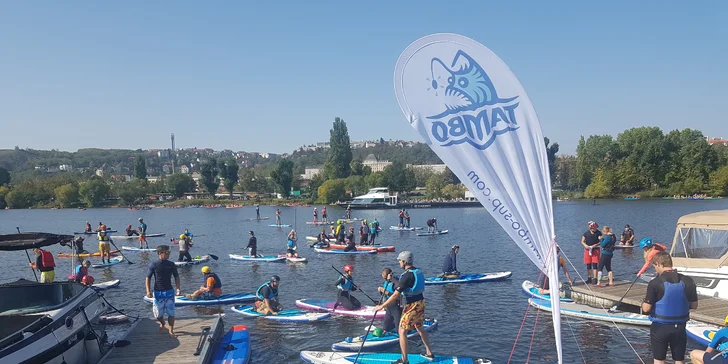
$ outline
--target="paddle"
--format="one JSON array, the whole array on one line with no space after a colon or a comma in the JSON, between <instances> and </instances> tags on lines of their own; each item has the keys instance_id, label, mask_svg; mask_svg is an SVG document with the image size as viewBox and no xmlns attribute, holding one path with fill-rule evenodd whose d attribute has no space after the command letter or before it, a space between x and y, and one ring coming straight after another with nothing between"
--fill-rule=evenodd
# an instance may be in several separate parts
<instances>
[{"instance_id":1,"label":"paddle","mask_svg":"<svg viewBox=\"0 0 728 364\"><path fill-rule=\"evenodd\" d=\"M629 287L624 294L617 303L608 310L609 313L611 313L615 312L617 308L622 302L622 301L626 296L631 289L639 278L639 276L637 276Z\"/></svg>"},{"instance_id":2,"label":"paddle","mask_svg":"<svg viewBox=\"0 0 728 364\"><path fill-rule=\"evenodd\" d=\"M354 363L357 363L359 357L362 350L364 346L369 333L372 327L373 323L376 318L376 313L379 312L375 310L374 314L370 323L370 325L368 325L366 333L363 338L362 343L357 353ZM377 301L377 306L380 304L384 296L384 292L382 292L382 293L378 302Z\"/></svg>"},{"instance_id":3,"label":"paddle","mask_svg":"<svg viewBox=\"0 0 728 364\"><path fill-rule=\"evenodd\" d=\"M129 258L125 257L121 250L117 247L111 238L110 237L108 241L113 245L116 250L118 250L121 255L128 264L134 264L134 263L127 259ZM102 261L103 259L103 252L101 255Z\"/></svg>"},{"instance_id":4,"label":"paddle","mask_svg":"<svg viewBox=\"0 0 728 364\"><path fill-rule=\"evenodd\" d=\"M25 249L26 255L29 262L30 263L32 264L32 262L27 249ZM36 281L39 282L39 280L35 271L36 270L31 268L32 272L33 271ZM18 226L16 229L19 234L21 233Z\"/></svg>"},{"instance_id":5,"label":"paddle","mask_svg":"<svg viewBox=\"0 0 728 364\"><path fill-rule=\"evenodd\" d=\"M378 305L377 301L376 301L364 292L362 291L360 287L355 284L354 283L351 279L350 281L351 281L353 286L368 298L373 302ZM343 273L340 272L337 268L332 265L332 268L337 271L340 275L346 277Z\"/></svg>"},{"instance_id":6,"label":"paddle","mask_svg":"<svg viewBox=\"0 0 728 364\"><path fill-rule=\"evenodd\" d=\"M216 261L220 258L219 257L213 254L208 254L208 256L209 256L214 260Z\"/></svg>"}]
</instances>

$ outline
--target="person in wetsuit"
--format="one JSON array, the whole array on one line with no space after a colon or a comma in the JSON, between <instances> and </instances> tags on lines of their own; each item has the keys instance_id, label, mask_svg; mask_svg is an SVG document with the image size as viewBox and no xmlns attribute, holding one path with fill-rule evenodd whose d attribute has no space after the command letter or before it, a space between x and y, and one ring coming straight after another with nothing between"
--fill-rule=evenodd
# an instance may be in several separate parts
<instances>
[{"instance_id":1,"label":"person in wetsuit","mask_svg":"<svg viewBox=\"0 0 728 364\"><path fill-rule=\"evenodd\" d=\"M386 332L390 332L397 333L401 316L402 309L400 305L400 300L387 307L382 329ZM382 272L382 277L384 280L382 287L378 287L379 293L384 295L385 301L395 293L395 287L397 283L394 279L391 268L384 268Z\"/></svg>"},{"instance_id":2,"label":"person in wetsuit","mask_svg":"<svg viewBox=\"0 0 728 364\"><path fill-rule=\"evenodd\" d=\"M353 266L347 264L344 268L344 275L339 278L335 283L338 290L338 297L333 309L335 309L340 306L348 310L360 309L361 305L360 301L355 297L351 295L351 292L356 291L357 288L353 281Z\"/></svg>"},{"instance_id":3,"label":"person in wetsuit","mask_svg":"<svg viewBox=\"0 0 728 364\"><path fill-rule=\"evenodd\" d=\"M354 235L354 230L353 226L351 227L350 227L345 239L346 247L343 251L351 251L356 250L356 243Z\"/></svg>"}]
</instances>

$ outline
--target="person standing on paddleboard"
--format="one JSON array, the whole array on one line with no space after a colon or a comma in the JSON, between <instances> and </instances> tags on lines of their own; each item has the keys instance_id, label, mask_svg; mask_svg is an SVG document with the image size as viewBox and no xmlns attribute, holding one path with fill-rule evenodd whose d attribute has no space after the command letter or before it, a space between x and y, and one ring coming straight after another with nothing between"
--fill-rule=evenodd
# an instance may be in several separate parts
<instances>
[{"instance_id":1,"label":"person standing on paddleboard","mask_svg":"<svg viewBox=\"0 0 728 364\"><path fill-rule=\"evenodd\" d=\"M345 235L346 231L345 227L346 226L341 223L341 220L337 220L337 224L335 236L336 236L336 242L341 244L345 243Z\"/></svg>"},{"instance_id":2,"label":"person standing on paddleboard","mask_svg":"<svg viewBox=\"0 0 728 364\"><path fill-rule=\"evenodd\" d=\"M327 210L325 206L323 206L321 211L322 213L322 222L324 223L328 223Z\"/></svg>"},{"instance_id":3,"label":"person standing on paddleboard","mask_svg":"<svg viewBox=\"0 0 728 364\"><path fill-rule=\"evenodd\" d=\"M397 299L396 302L386 308L386 314L384 320L383 329L385 333L390 332L398 333L399 324L401 317L402 309L400 305L400 299ZM397 283L393 281L394 277L393 276L392 269L388 268L384 268L382 272L382 277L384 280L382 287L378 287L379 294L384 294L385 301L395 293L395 287Z\"/></svg>"},{"instance_id":4,"label":"person standing on paddleboard","mask_svg":"<svg viewBox=\"0 0 728 364\"><path fill-rule=\"evenodd\" d=\"M398 224L398 228L400 228L404 227L404 209L401 209L398 213L398 217L399 221Z\"/></svg>"},{"instance_id":5,"label":"person standing on paddleboard","mask_svg":"<svg viewBox=\"0 0 728 364\"><path fill-rule=\"evenodd\" d=\"M175 337L174 329L175 315L175 295L180 295L180 280L176 265L173 262L169 261L170 249L169 245L161 245L157 247L158 260L151 263L148 270L145 281L146 295L149 298L154 298L153 303L153 314L159 323L159 331L162 332L165 328L165 321L164 317L166 314L169 325L168 331L171 337ZM172 277L174 277L176 292L172 285ZM152 287L151 280L154 276L154 284Z\"/></svg>"},{"instance_id":6,"label":"person standing on paddleboard","mask_svg":"<svg viewBox=\"0 0 728 364\"><path fill-rule=\"evenodd\" d=\"M637 277L638 277L645 273L652 263L654 258L658 253L667 251L667 247L661 244L655 243L650 237L644 237L640 242L639 246L643 249L645 262L641 269L637 273Z\"/></svg>"},{"instance_id":7,"label":"person standing on paddleboard","mask_svg":"<svg viewBox=\"0 0 728 364\"><path fill-rule=\"evenodd\" d=\"M255 205L256 213L256 219L258 220L262 219L260 217L260 208L258 204Z\"/></svg>"},{"instance_id":8,"label":"person standing on paddleboard","mask_svg":"<svg viewBox=\"0 0 728 364\"><path fill-rule=\"evenodd\" d=\"M431 217L433 218L428 219L426 223L428 227L428 233L434 233L438 232L437 227L437 220L435 217Z\"/></svg>"},{"instance_id":9,"label":"person standing on paddleboard","mask_svg":"<svg viewBox=\"0 0 728 364\"><path fill-rule=\"evenodd\" d=\"M184 233L179 236L179 249L178 262L186 261L187 262L192 262L192 258L189 250L192 246L192 239Z\"/></svg>"},{"instance_id":10,"label":"person standing on paddleboard","mask_svg":"<svg viewBox=\"0 0 728 364\"><path fill-rule=\"evenodd\" d=\"M457 255L459 252L459 245L453 245L450 251L445 258L443 265L443 272L441 276L444 279L456 279L460 277L460 273L457 269L457 262L456 264Z\"/></svg>"},{"instance_id":11,"label":"person standing on paddleboard","mask_svg":"<svg viewBox=\"0 0 728 364\"><path fill-rule=\"evenodd\" d=\"M149 248L148 243L146 239L147 229L147 225L144 223L143 218L138 218L139 224L140 222L139 231L139 248L141 249L143 248L142 244L144 244L147 249Z\"/></svg>"},{"instance_id":12,"label":"person standing on paddleboard","mask_svg":"<svg viewBox=\"0 0 728 364\"><path fill-rule=\"evenodd\" d=\"M84 232L87 233L92 233L93 231L93 230L89 222L90 221L86 221L85 223L85 227Z\"/></svg>"},{"instance_id":13,"label":"person standing on paddleboard","mask_svg":"<svg viewBox=\"0 0 728 364\"><path fill-rule=\"evenodd\" d=\"M351 220L351 207L352 206L348 205L345 211L346 217L347 220Z\"/></svg>"},{"instance_id":14,"label":"person standing on paddleboard","mask_svg":"<svg viewBox=\"0 0 728 364\"><path fill-rule=\"evenodd\" d=\"M599 239L602 234L598 229L598 224L593 221L589 221L588 224L589 230L582 235L581 243L584 248L584 263L587 269L587 277L586 284L597 283L598 273L597 275L597 270L600 257L599 245L600 245Z\"/></svg>"},{"instance_id":15,"label":"person standing on paddleboard","mask_svg":"<svg viewBox=\"0 0 728 364\"><path fill-rule=\"evenodd\" d=\"M318 211L316 207L314 207L313 210L313 221L314 223L318 223Z\"/></svg>"},{"instance_id":16,"label":"person standing on paddleboard","mask_svg":"<svg viewBox=\"0 0 728 364\"><path fill-rule=\"evenodd\" d=\"M252 257L258 257L257 250L257 239L255 236L253 231L249 231L249 236L250 236L248 244L245 248L249 250L249 256Z\"/></svg>"},{"instance_id":17,"label":"person standing on paddleboard","mask_svg":"<svg viewBox=\"0 0 728 364\"><path fill-rule=\"evenodd\" d=\"M424 329L425 307L425 300L423 295L425 288L425 277L421 270L413 266L414 255L408 251L403 251L398 256L398 262L401 268L405 270L400 276L395 290L397 294L393 295L383 303L376 306L375 310L378 311L395 303L400 295L404 295L405 305L403 309L399 326L399 340L402 357L393 364L408 364L407 356L408 348L408 342L407 333L413 329L417 331L426 349L426 353L420 355L428 360L434 360L434 356L430 348L428 334Z\"/></svg>"},{"instance_id":18,"label":"person standing on paddleboard","mask_svg":"<svg viewBox=\"0 0 728 364\"><path fill-rule=\"evenodd\" d=\"M374 222L371 222L369 225L369 245L374 245L375 239L377 235L377 231L376 226Z\"/></svg>"},{"instance_id":19,"label":"person standing on paddleboard","mask_svg":"<svg viewBox=\"0 0 728 364\"><path fill-rule=\"evenodd\" d=\"M728 327L725 327L713 333L711 341L705 350L694 350L690 352L690 358L694 364L728 364ZM725 320L726 326L728 326L728 315ZM718 354L718 356L715 360L711 359Z\"/></svg>"},{"instance_id":20,"label":"person standing on paddleboard","mask_svg":"<svg viewBox=\"0 0 728 364\"><path fill-rule=\"evenodd\" d=\"M360 229L359 227L360 236L360 240L359 244L362 245L367 245L369 241L369 228L367 224L367 220L365 219L364 219L361 224Z\"/></svg>"},{"instance_id":21,"label":"person standing on paddleboard","mask_svg":"<svg viewBox=\"0 0 728 364\"><path fill-rule=\"evenodd\" d=\"M608 273L609 281L608 286L614 286L612 269L611 264L614 249L616 242L616 236L612 233L612 229L608 226L603 227L603 234L600 238L600 249L601 247L600 257L598 265L598 273L597 286L601 288L601 284L603 276L603 270L605 267Z\"/></svg>"},{"instance_id":22,"label":"person standing on paddleboard","mask_svg":"<svg viewBox=\"0 0 728 364\"><path fill-rule=\"evenodd\" d=\"M361 305L360 301L355 297L351 295L351 292L356 291L357 289L353 281L353 266L349 265L345 265L344 270L344 275L339 278L335 283L335 285L338 289L338 295L337 300L334 306L334 310L340 306L348 310L360 309Z\"/></svg>"},{"instance_id":23,"label":"person standing on paddleboard","mask_svg":"<svg viewBox=\"0 0 728 364\"><path fill-rule=\"evenodd\" d=\"M633 246L634 242L634 238L635 238L633 229L629 226L631 225L626 225L621 235L620 245L625 246Z\"/></svg>"},{"instance_id":24,"label":"person standing on paddleboard","mask_svg":"<svg viewBox=\"0 0 728 364\"><path fill-rule=\"evenodd\" d=\"M405 217L404 215L405 221L405 226L406 228L410 228L410 216L408 212L409 211L405 211Z\"/></svg>"},{"instance_id":25,"label":"person standing on paddleboard","mask_svg":"<svg viewBox=\"0 0 728 364\"><path fill-rule=\"evenodd\" d=\"M102 264L104 264L111 259L110 248L109 236L106 232L107 228L106 225L99 221L99 227L97 230L97 234L99 242L99 246L100 256L102 260ZM106 261L103 259L106 258Z\"/></svg>"},{"instance_id":26,"label":"person standing on paddleboard","mask_svg":"<svg viewBox=\"0 0 728 364\"><path fill-rule=\"evenodd\" d=\"M255 311L264 315L277 315L282 310L282 306L279 302L278 297L278 288L280 283L280 277L276 275L273 275L270 280L258 288L256 292L256 296L258 299L255 304Z\"/></svg>"},{"instance_id":27,"label":"person standing on paddleboard","mask_svg":"<svg viewBox=\"0 0 728 364\"><path fill-rule=\"evenodd\" d=\"M281 213L279 209L276 209L276 225L281 225Z\"/></svg>"},{"instance_id":28,"label":"person standing on paddleboard","mask_svg":"<svg viewBox=\"0 0 728 364\"><path fill-rule=\"evenodd\" d=\"M204 281L202 286L196 291L191 294L184 295L187 299L215 299L222 295L222 284L221 280L215 272L214 274L209 266L202 266L201 271L204 276Z\"/></svg>"},{"instance_id":29,"label":"person standing on paddleboard","mask_svg":"<svg viewBox=\"0 0 728 364\"><path fill-rule=\"evenodd\" d=\"M55 269L54 271L55 264L53 256L51 252L39 248L35 248L34 252L36 256L36 259L34 263L29 263L31 269L38 269L41 273L40 279L39 283L53 283L55 278Z\"/></svg>"},{"instance_id":30,"label":"person standing on paddleboard","mask_svg":"<svg viewBox=\"0 0 728 364\"><path fill-rule=\"evenodd\" d=\"M684 363L687 341L686 324L690 317L690 309L698 309L698 297L695 283L692 278L678 273L672 268L672 260L669 254L665 252L659 252L654 257L652 264L656 271L658 276L649 282L644 300L641 306L643 312L648 313L651 322L650 335L651 347L655 364L664 364L669 346L675 363Z\"/></svg>"}]
</instances>

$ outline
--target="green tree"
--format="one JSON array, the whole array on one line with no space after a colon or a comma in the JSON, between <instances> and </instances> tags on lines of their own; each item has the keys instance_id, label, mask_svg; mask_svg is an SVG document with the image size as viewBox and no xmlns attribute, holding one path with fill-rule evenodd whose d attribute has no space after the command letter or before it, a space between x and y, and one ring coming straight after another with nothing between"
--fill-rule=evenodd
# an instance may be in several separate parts
<instances>
[{"instance_id":1,"label":"green tree","mask_svg":"<svg viewBox=\"0 0 728 364\"><path fill-rule=\"evenodd\" d=\"M113 193L119 198L123 205L128 206L132 206L145 198L147 193L148 182L144 179L136 179L130 182L115 184L113 188Z\"/></svg>"},{"instance_id":2,"label":"green tree","mask_svg":"<svg viewBox=\"0 0 728 364\"><path fill-rule=\"evenodd\" d=\"M710 183L711 193L715 195L722 196L728 195L728 166L724 166L711 173L710 178Z\"/></svg>"},{"instance_id":3,"label":"green tree","mask_svg":"<svg viewBox=\"0 0 728 364\"><path fill-rule=\"evenodd\" d=\"M595 173L598 168L611 168L614 164L618 156L617 150L617 146L611 135L591 135L586 141L582 135L577 146L577 152L576 175L578 186L581 187L589 185Z\"/></svg>"},{"instance_id":4,"label":"green tree","mask_svg":"<svg viewBox=\"0 0 728 364\"><path fill-rule=\"evenodd\" d=\"M291 160L287 159L280 159L274 169L271 173L271 177L276 184L279 188L279 192L285 199L289 196L294 178L293 167L294 169L294 164Z\"/></svg>"},{"instance_id":5,"label":"green tree","mask_svg":"<svg viewBox=\"0 0 728 364\"><path fill-rule=\"evenodd\" d=\"M146 179L147 175L147 172L146 161L143 155L141 154L137 154L134 160L133 167L134 173L134 177L138 179Z\"/></svg>"},{"instance_id":6,"label":"green tree","mask_svg":"<svg viewBox=\"0 0 728 364\"><path fill-rule=\"evenodd\" d=\"M548 137L544 137L545 145L547 153L548 163L551 181L552 184L554 184L556 180L556 163L555 165L556 158L556 154L559 150L559 144L557 143L550 145L550 141Z\"/></svg>"},{"instance_id":7,"label":"green tree","mask_svg":"<svg viewBox=\"0 0 728 364\"><path fill-rule=\"evenodd\" d=\"M211 196L214 199L217 191L220 185L220 181L218 177L217 161L214 158L209 160L201 165L200 172L202 183L206 190Z\"/></svg>"},{"instance_id":8,"label":"green tree","mask_svg":"<svg viewBox=\"0 0 728 364\"><path fill-rule=\"evenodd\" d=\"M167 184L169 193L173 194L175 197L179 198L183 197L185 193L191 192L195 191L196 186L196 182L189 175L181 173L176 173L171 175L167 179Z\"/></svg>"},{"instance_id":9,"label":"green tree","mask_svg":"<svg viewBox=\"0 0 728 364\"><path fill-rule=\"evenodd\" d=\"M711 172L718 168L719 164L719 156L716 149L707 144L702 132L690 129L685 129L681 131L676 130L671 132L665 137L669 158L666 162L665 166L667 171L665 178L665 183L671 186L683 184L689 180L694 180L691 185L695 185L695 181L702 181L702 183L707 183Z\"/></svg>"},{"instance_id":10,"label":"green tree","mask_svg":"<svg viewBox=\"0 0 728 364\"><path fill-rule=\"evenodd\" d=\"M314 175L312 179L309 181L308 189L311 196L314 200L318 199L318 189L326 180L325 176L323 173L319 173L315 175Z\"/></svg>"},{"instance_id":11,"label":"green tree","mask_svg":"<svg viewBox=\"0 0 728 364\"><path fill-rule=\"evenodd\" d=\"M223 185L229 193L230 198L232 198L234 186L238 183L239 177L239 167L237 163L234 159L229 159L226 161L221 161L218 167L220 176L223 181Z\"/></svg>"},{"instance_id":12,"label":"green tree","mask_svg":"<svg viewBox=\"0 0 728 364\"><path fill-rule=\"evenodd\" d=\"M590 183L585 190L584 195L589 198L603 198L608 197L611 193L604 171L600 168L598 168L595 173Z\"/></svg>"},{"instance_id":13,"label":"green tree","mask_svg":"<svg viewBox=\"0 0 728 364\"><path fill-rule=\"evenodd\" d=\"M616 143L622 171L628 171L631 173L635 171L640 171L637 175L631 174L629 179L631 186L625 192L651 188L655 184L660 183L664 180L665 172L665 161L667 156L663 132L657 127L640 127L626 130L618 135ZM617 184L624 185L620 180Z\"/></svg>"},{"instance_id":14,"label":"green tree","mask_svg":"<svg viewBox=\"0 0 728 364\"><path fill-rule=\"evenodd\" d=\"M555 189L574 190L578 188L576 169L577 158L575 156L561 155L556 158L555 165L555 170L556 178L553 186Z\"/></svg>"},{"instance_id":15,"label":"green tree","mask_svg":"<svg viewBox=\"0 0 728 364\"><path fill-rule=\"evenodd\" d=\"M6 168L0 167L0 186L2 186L6 185L10 183L11 178L10 174Z\"/></svg>"},{"instance_id":16,"label":"green tree","mask_svg":"<svg viewBox=\"0 0 728 364\"><path fill-rule=\"evenodd\" d=\"M251 168L244 168L241 173L240 182L241 189L245 192L256 192L258 193L269 192L268 182L265 177L255 172L255 170Z\"/></svg>"},{"instance_id":17,"label":"green tree","mask_svg":"<svg viewBox=\"0 0 728 364\"><path fill-rule=\"evenodd\" d=\"M426 183L427 196L432 199L443 198L443 190L447 184L447 180L446 176L442 173L433 173L428 179Z\"/></svg>"},{"instance_id":18,"label":"green tree","mask_svg":"<svg viewBox=\"0 0 728 364\"><path fill-rule=\"evenodd\" d=\"M318 189L318 196L319 202L324 203L332 203L338 201L342 201L346 199L346 183L344 179L335 179L333 180L328 180L321 185Z\"/></svg>"},{"instance_id":19,"label":"green tree","mask_svg":"<svg viewBox=\"0 0 728 364\"><path fill-rule=\"evenodd\" d=\"M375 172L368 175L365 178L365 182L367 186L369 189L373 188L386 186L385 176L384 172Z\"/></svg>"},{"instance_id":20,"label":"green tree","mask_svg":"<svg viewBox=\"0 0 728 364\"><path fill-rule=\"evenodd\" d=\"M461 184L448 184L442 189L442 193L443 197L451 199L464 198L465 194L465 187Z\"/></svg>"},{"instance_id":21,"label":"green tree","mask_svg":"<svg viewBox=\"0 0 728 364\"><path fill-rule=\"evenodd\" d=\"M347 177L345 180L344 179L346 188L351 191L352 196L356 196L364 194L367 190L366 182L364 177L356 175Z\"/></svg>"},{"instance_id":22,"label":"green tree","mask_svg":"<svg viewBox=\"0 0 728 364\"><path fill-rule=\"evenodd\" d=\"M363 163L361 159L353 159L350 164L351 170L351 175L358 176L364 176L364 167Z\"/></svg>"},{"instance_id":23,"label":"green tree","mask_svg":"<svg viewBox=\"0 0 728 364\"><path fill-rule=\"evenodd\" d=\"M75 204L79 201L79 190L78 186L72 183L70 183L55 188L54 190L56 202L62 207L65 208L69 207Z\"/></svg>"},{"instance_id":24,"label":"green tree","mask_svg":"<svg viewBox=\"0 0 728 364\"><path fill-rule=\"evenodd\" d=\"M84 182L79 185L79 194L88 207L96 207L101 205L101 202L108 198L110 191L109 185L102 179L98 177L92 177L92 178Z\"/></svg>"},{"instance_id":25,"label":"green tree","mask_svg":"<svg viewBox=\"0 0 728 364\"><path fill-rule=\"evenodd\" d=\"M444 173L447 179L448 183L454 184L457 185L462 183L455 173L451 172L453 171L448 167L447 166Z\"/></svg>"},{"instance_id":26,"label":"green tree","mask_svg":"<svg viewBox=\"0 0 728 364\"><path fill-rule=\"evenodd\" d=\"M333 127L330 131L330 147L328 151L326 163L324 165L324 172L329 179L345 178L349 176L351 172L351 165L353 157L350 144L350 140L346 124L343 119L336 117L334 122Z\"/></svg>"},{"instance_id":27,"label":"green tree","mask_svg":"<svg viewBox=\"0 0 728 364\"><path fill-rule=\"evenodd\" d=\"M418 187L426 187L428 179L436 173L429 168L416 168L418 169L413 169L413 172L415 180L415 185Z\"/></svg>"},{"instance_id":28,"label":"green tree","mask_svg":"<svg viewBox=\"0 0 728 364\"><path fill-rule=\"evenodd\" d=\"M384 182L391 191L400 192L407 192L413 190L416 186L415 176L413 171L409 168L406 168L404 164L400 161L396 161L392 164L384 168Z\"/></svg>"}]
</instances>

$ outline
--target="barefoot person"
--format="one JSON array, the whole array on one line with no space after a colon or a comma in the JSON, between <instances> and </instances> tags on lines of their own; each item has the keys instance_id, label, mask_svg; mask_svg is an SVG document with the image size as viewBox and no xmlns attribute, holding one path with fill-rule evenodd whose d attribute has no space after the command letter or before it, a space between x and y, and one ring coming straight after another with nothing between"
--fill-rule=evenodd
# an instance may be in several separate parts
<instances>
[{"instance_id":1,"label":"barefoot person","mask_svg":"<svg viewBox=\"0 0 728 364\"><path fill-rule=\"evenodd\" d=\"M388 300L374 308L378 311L395 303L398 299L400 294L404 295L405 305L402 312L399 328L399 340L402 357L393 364L408 364L407 354L408 348L408 342L407 333L412 330L417 330L426 349L426 353L420 355L428 360L434 360L434 356L430 348L428 335L424 328L425 302L423 294L425 287L425 276L419 269L414 267L413 262L414 257L412 253L408 251L404 251L399 254L398 258L399 266L405 270L400 276L397 286L395 290L397 294L393 294Z\"/></svg>"},{"instance_id":2,"label":"barefoot person","mask_svg":"<svg viewBox=\"0 0 728 364\"><path fill-rule=\"evenodd\" d=\"M143 218L138 218L139 224L140 222L139 231L139 248L142 249L142 244L144 244L148 250L149 247L146 239L147 231L147 225L144 223Z\"/></svg>"},{"instance_id":3,"label":"barefoot person","mask_svg":"<svg viewBox=\"0 0 728 364\"><path fill-rule=\"evenodd\" d=\"M220 279L217 274L212 272L210 266L205 266L200 270L204 276L204 284L196 291L191 294L184 295L189 299L215 299L221 295L222 295L222 283Z\"/></svg>"},{"instance_id":4,"label":"barefoot person","mask_svg":"<svg viewBox=\"0 0 728 364\"><path fill-rule=\"evenodd\" d=\"M289 257L294 257L298 258L299 256L297 252L297 235L295 231L295 229L292 229L287 238L287 247L286 256Z\"/></svg>"},{"instance_id":5,"label":"barefoot person","mask_svg":"<svg viewBox=\"0 0 728 364\"><path fill-rule=\"evenodd\" d=\"M637 273L638 277L645 273L652 263L654 258L658 253L667 251L667 247L661 244L655 243L650 237L644 237L640 242L639 246L643 249L645 262L641 269Z\"/></svg>"},{"instance_id":6,"label":"barefoot person","mask_svg":"<svg viewBox=\"0 0 728 364\"><path fill-rule=\"evenodd\" d=\"M397 333L402 311L399 299L397 302L387 307L382 329L384 333L391 332ZM379 293L384 295L385 299L387 299L395 293L395 289L396 283L393 277L392 269L388 268L384 268L382 272L382 277L384 280L382 287L378 287Z\"/></svg>"},{"instance_id":7,"label":"barefoot person","mask_svg":"<svg viewBox=\"0 0 728 364\"><path fill-rule=\"evenodd\" d=\"M175 310L175 295L180 295L180 280L176 266L173 262L169 261L170 249L169 245L161 245L157 247L158 260L151 263L148 270L145 283L146 287L146 296L153 299L153 312L154 316L159 322L159 331L162 332L165 328L165 322L164 315L168 316L169 327L168 329L170 336L175 336L174 332ZM172 288L172 277L174 277L176 290ZM154 280L153 291L151 281L154 276Z\"/></svg>"},{"instance_id":8,"label":"barefoot person","mask_svg":"<svg viewBox=\"0 0 728 364\"><path fill-rule=\"evenodd\" d=\"M574 284L573 283L568 271L566 263L563 257L560 256L560 247L557 246L558 264L558 270L563 269L565 275L570 286ZM544 275L544 279L543 283L539 289L539 294L546 295L550 294L549 277Z\"/></svg>"},{"instance_id":9,"label":"barefoot person","mask_svg":"<svg viewBox=\"0 0 728 364\"><path fill-rule=\"evenodd\" d=\"M340 306L347 310L352 310L359 309L361 305L360 301L355 297L351 295L351 292L356 291L357 288L353 281L353 266L347 264L344 268L344 275L339 278L335 283L335 284L338 289L338 297L333 309L335 309Z\"/></svg>"},{"instance_id":10,"label":"barefoot person","mask_svg":"<svg viewBox=\"0 0 728 364\"><path fill-rule=\"evenodd\" d=\"M258 300L255 305L256 311L257 312L264 315L278 315L282 307L278 300L278 290L280 279L278 275L273 275L270 280L258 288L256 292L256 296Z\"/></svg>"}]
</instances>

